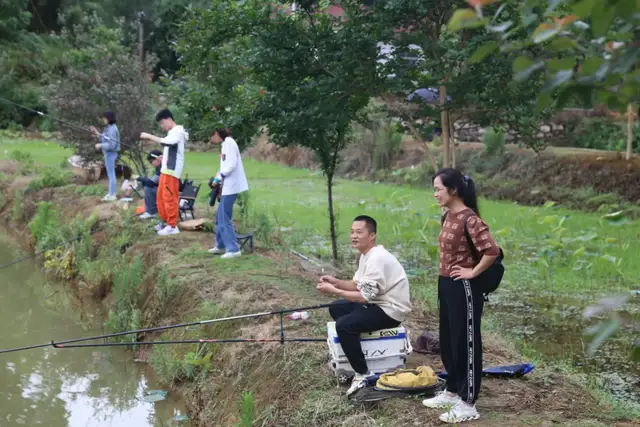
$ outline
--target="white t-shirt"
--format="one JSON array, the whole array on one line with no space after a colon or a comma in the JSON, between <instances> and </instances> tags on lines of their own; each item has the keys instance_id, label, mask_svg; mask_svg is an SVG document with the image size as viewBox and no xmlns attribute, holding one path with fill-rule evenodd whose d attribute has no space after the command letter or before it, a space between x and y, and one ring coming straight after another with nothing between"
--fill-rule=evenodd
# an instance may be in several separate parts
<instances>
[{"instance_id":1,"label":"white t-shirt","mask_svg":"<svg viewBox=\"0 0 640 427\"><path fill-rule=\"evenodd\" d=\"M228 136L223 142L221 149L220 172L224 180L222 192L222 196L238 194L248 190L248 184L241 157L239 148L235 140Z\"/></svg>"},{"instance_id":2,"label":"white t-shirt","mask_svg":"<svg viewBox=\"0 0 640 427\"><path fill-rule=\"evenodd\" d=\"M378 305L390 317L400 322L404 321L412 309L410 297L409 283L404 269L398 260L381 245L377 245L368 252L360 257L358 269L353 278L361 294L369 303Z\"/></svg>"}]
</instances>

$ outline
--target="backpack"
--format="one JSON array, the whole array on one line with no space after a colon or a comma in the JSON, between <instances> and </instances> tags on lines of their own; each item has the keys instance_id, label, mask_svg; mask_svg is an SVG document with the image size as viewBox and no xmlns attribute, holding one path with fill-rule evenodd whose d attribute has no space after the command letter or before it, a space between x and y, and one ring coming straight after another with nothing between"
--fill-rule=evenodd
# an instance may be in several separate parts
<instances>
[{"instance_id":1,"label":"backpack","mask_svg":"<svg viewBox=\"0 0 640 427\"><path fill-rule=\"evenodd\" d=\"M488 295L496 291L500 284L504 274L505 268L503 264L504 254L502 248L501 247L499 256L494 260L493 264L489 267L474 280L478 283L483 293L485 301L488 301ZM474 262L478 263L480 259L472 240L468 232L467 223L469 216L474 215L474 213L465 216L464 221L464 231ZM441 225L443 225L449 212L447 212L442 216Z\"/></svg>"}]
</instances>

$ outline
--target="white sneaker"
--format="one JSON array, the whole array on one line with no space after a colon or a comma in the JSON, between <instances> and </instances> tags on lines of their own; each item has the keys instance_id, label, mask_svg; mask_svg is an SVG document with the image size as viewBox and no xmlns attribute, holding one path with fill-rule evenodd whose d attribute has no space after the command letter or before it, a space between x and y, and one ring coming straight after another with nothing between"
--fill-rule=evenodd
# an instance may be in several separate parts
<instances>
[{"instance_id":1,"label":"white sneaker","mask_svg":"<svg viewBox=\"0 0 640 427\"><path fill-rule=\"evenodd\" d=\"M143 212L139 217L139 219L144 220L150 219L155 217L157 215L150 214L147 212Z\"/></svg>"},{"instance_id":2,"label":"white sneaker","mask_svg":"<svg viewBox=\"0 0 640 427\"><path fill-rule=\"evenodd\" d=\"M447 412L440 415L440 420L446 423L455 424L468 421L476 420L480 418L479 414L476 409L474 404L472 406L462 403L464 402L460 402L457 404Z\"/></svg>"},{"instance_id":3,"label":"white sneaker","mask_svg":"<svg viewBox=\"0 0 640 427\"><path fill-rule=\"evenodd\" d=\"M154 226L154 230L158 232L162 230L166 227L166 224L162 222L161 222Z\"/></svg>"},{"instance_id":4,"label":"white sneaker","mask_svg":"<svg viewBox=\"0 0 640 427\"><path fill-rule=\"evenodd\" d=\"M435 397L423 400L422 404L429 408L442 408L451 407L461 403L461 398L457 395L451 396L445 391L440 391Z\"/></svg>"},{"instance_id":5,"label":"white sneaker","mask_svg":"<svg viewBox=\"0 0 640 427\"><path fill-rule=\"evenodd\" d=\"M158 235L164 236L169 235L179 234L180 232L181 231L177 228L179 227L172 227L168 225L166 227L159 231L158 230Z\"/></svg>"},{"instance_id":6,"label":"white sneaker","mask_svg":"<svg viewBox=\"0 0 640 427\"><path fill-rule=\"evenodd\" d=\"M103 197L102 201L106 202L110 202L115 201L117 200L116 196L114 196L107 194L107 195Z\"/></svg>"},{"instance_id":7,"label":"white sneaker","mask_svg":"<svg viewBox=\"0 0 640 427\"><path fill-rule=\"evenodd\" d=\"M208 252L211 254L217 255L221 255L225 253L225 250L217 247L213 247L208 250Z\"/></svg>"},{"instance_id":8,"label":"white sneaker","mask_svg":"<svg viewBox=\"0 0 640 427\"><path fill-rule=\"evenodd\" d=\"M237 257L241 256L241 251L236 251L238 252L228 252L224 253L221 257L223 259L228 259Z\"/></svg>"},{"instance_id":9,"label":"white sneaker","mask_svg":"<svg viewBox=\"0 0 640 427\"><path fill-rule=\"evenodd\" d=\"M375 375L372 373L368 374L356 374L353 379L350 387L346 393L347 397L348 397L355 393L362 388L364 388L368 385L366 380L368 376Z\"/></svg>"}]
</instances>

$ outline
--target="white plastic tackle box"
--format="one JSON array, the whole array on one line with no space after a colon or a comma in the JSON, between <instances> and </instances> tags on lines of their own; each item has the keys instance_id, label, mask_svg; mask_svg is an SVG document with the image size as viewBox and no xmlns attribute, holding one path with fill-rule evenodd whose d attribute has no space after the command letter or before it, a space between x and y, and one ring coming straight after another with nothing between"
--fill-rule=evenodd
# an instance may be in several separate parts
<instances>
[{"instance_id":1,"label":"white plastic tackle box","mask_svg":"<svg viewBox=\"0 0 640 427\"><path fill-rule=\"evenodd\" d=\"M383 373L404 367L407 356L413 352L408 333L402 325L396 328L379 330L374 332L361 334L361 345L369 370L377 374ZM347 382L354 376L355 372L346 358L338 338L335 327L335 322L327 322L329 355L330 357L329 366L341 383Z\"/></svg>"}]
</instances>

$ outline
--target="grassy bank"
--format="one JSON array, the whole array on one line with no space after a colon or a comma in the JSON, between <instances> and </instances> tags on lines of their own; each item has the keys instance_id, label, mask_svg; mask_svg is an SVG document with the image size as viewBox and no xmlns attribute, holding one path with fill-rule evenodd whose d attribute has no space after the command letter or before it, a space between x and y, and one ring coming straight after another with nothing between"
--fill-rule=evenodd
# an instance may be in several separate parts
<instances>
[{"instance_id":1,"label":"grassy bank","mask_svg":"<svg viewBox=\"0 0 640 427\"><path fill-rule=\"evenodd\" d=\"M326 195L323 177L315 173L246 160L251 190L237 211L243 229L256 231L258 252L227 263L206 253L213 236L207 233L185 233L166 239L157 238L148 225L134 221L119 205L97 204L105 187L74 184L71 180L56 188L23 192L35 176L18 174L16 162L4 163L2 217L17 227L31 222L37 245L66 240L79 230L85 230L85 238L48 255L49 268L69 281L80 297L98 298L113 310L107 326L116 330L259 311L325 301L314 291L314 277L283 249L290 247L325 261L329 253ZM161 347L141 350L142 355L169 384L185 389L192 416L201 425L234 425L240 413L237 403L242 391L250 391L255 398L257 425L409 425L420 419L422 425L435 425L436 415L411 400L389 401L371 409L348 406L324 365L326 350L321 346L255 345ZM508 273L495 301L518 300L530 294L580 295L590 302L597 294L630 289L640 276L640 268L629 259L638 247L639 223L622 219L614 221L553 206L526 208L510 203L482 200L481 210L507 254ZM365 212L379 219L380 242L397 253L410 270L416 311L407 324L414 337L424 330L436 330L434 288L436 247L434 242L439 224L439 212L429 192L402 187L340 180L335 189L341 248L346 260L345 273L353 271L348 244L348 228L353 216ZM634 409L609 402L608 398L588 392L555 364L539 363L537 370L525 380L486 381L479 407L484 419L475 425L538 425L555 421L563 425L610 425L636 416ZM267 321L241 322L165 334L166 338L235 337L274 337L279 332L276 318ZM495 331L486 335L486 364L515 363L526 360L501 334L488 309L489 317ZM3 142L0 148L6 157L17 148L38 158L37 162L60 165L66 154L55 145L42 150L42 142ZM219 160L214 153L188 153L186 161L189 177L204 183L216 172ZM327 313L315 312L309 322L286 322L288 336L323 336ZM426 364L441 368L437 357L414 354L410 365ZM196 207L198 216L212 217L203 190ZM102 228L89 237L89 229Z\"/></svg>"}]
</instances>

